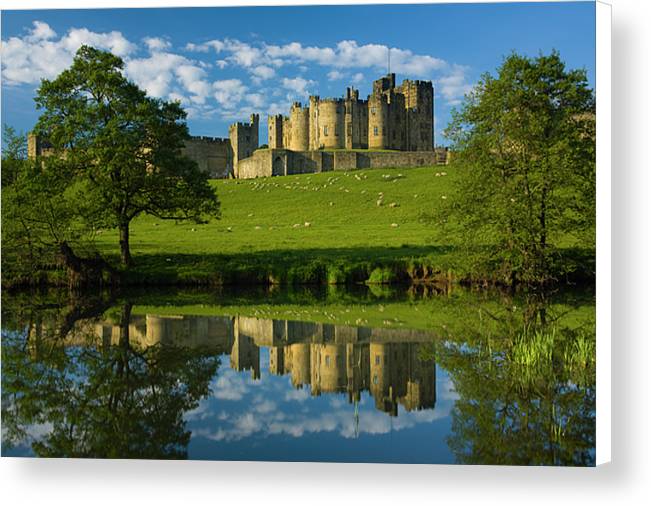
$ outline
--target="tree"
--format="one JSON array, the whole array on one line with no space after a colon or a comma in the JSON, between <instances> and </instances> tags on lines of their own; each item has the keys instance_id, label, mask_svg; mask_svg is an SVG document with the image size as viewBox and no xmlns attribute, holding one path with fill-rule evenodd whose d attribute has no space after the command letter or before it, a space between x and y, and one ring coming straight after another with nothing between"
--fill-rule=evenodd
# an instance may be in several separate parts
<instances>
[{"instance_id":1,"label":"tree","mask_svg":"<svg viewBox=\"0 0 651 506\"><path fill-rule=\"evenodd\" d=\"M71 66L52 81L43 80L35 98L38 108L43 110L35 129L38 135L48 139L54 149L55 158L63 160L75 178L83 183L86 194L87 218L95 226L119 228L122 265L128 266L132 263L129 242L129 227L132 220L143 213L163 219L190 219L200 222L210 216L219 217L219 202L205 175L194 162L181 153L188 136L185 114L178 102L167 102L149 97L123 75L123 60L109 53L83 45L78 51Z\"/></svg>"},{"instance_id":2,"label":"tree","mask_svg":"<svg viewBox=\"0 0 651 506\"><path fill-rule=\"evenodd\" d=\"M1 179L3 188L13 183L17 175L27 158L27 141L26 137L22 132L18 134L14 128L4 123L3 131L2 168L2 175Z\"/></svg>"},{"instance_id":3,"label":"tree","mask_svg":"<svg viewBox=\"0 0 651 506\"><path fill-rule=\"evenodd\" d=\"M454 116L444 135L453 142L454 162L460 173L459 187L446 220L459 227L474 261L485 270L496 270L510 283L546 283L559 273L559 246L572 242L594 246L595 208L595 101L584 70L567 70L558 53L531 58L513 54L505 59L495 77L485 73Z\"/></svg>"},{"instance_id":4,"label":"tree","mask_svg":"<svg viewBox=\"0 0 651 506\"><path fill-rule=\"evenodd\" d=\"M100 263L110 271L110 266L96 258L92 260L88 259L93 249L92 240L94 233L83 218L87 208L86 192L80 182L76 182L65 161L55 158L47 161L46 168L38 160L23 160L13 175L11 183L2 188L2 212L3 278L15 284L23 282L32 283L38 281L36 273L55 264L63 264L68 270L70 284L75 285L101 281L104 273L88 276L87 267ZM72 244L75 249L86 261L73 252Z\"/></svg>"},{"instance_id":5,"label":"tree","mask_svg":"<svg viewBox=\"0 0 651 506\"><path fill-rule=\"evenodd\" d=\"M220 362L218 356L206 349L159 344L151 346L138 345L130 335L131 303L126 303L118 308L118 343L105 343L92 330L106 308L102 300L90 305L85 299L85 307L52 304L34 311L28 320L14 324L23 331L7 333L3 338L2 354L3 368L2 382L3 448L29 444L36 455L46 457L127 458L174 459L187 458L187 448L191 434L186 425L185 414L196 407L210 392L210 382L217 373ZM34 426L46 427L45 432L34 438ZM69 334L74 328L76 333L74 338ZM67 339L77 344L67 345Z\"/></svg>"}]
</instances>

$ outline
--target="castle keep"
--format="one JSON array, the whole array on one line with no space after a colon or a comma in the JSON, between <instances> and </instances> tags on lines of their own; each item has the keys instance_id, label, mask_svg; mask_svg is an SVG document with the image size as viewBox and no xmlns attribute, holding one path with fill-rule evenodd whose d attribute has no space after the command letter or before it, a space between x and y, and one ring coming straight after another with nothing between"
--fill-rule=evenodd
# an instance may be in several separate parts
<instances>
[{"instance_id":1,"label":"castle keep","mask_svg":"<svg viewBox=\"0 0 651 506\"><path fill-rule=\"evenodd\" d=\"M268 118L269 149L288 149L292 151L307 151L325 149L359 149L413 151L432 151L434 123L433 108L433 87L430 81L416 81L404 80L401 86L395 87L395 74L390 74L374 82L372 94L365 100L360 100L358 90L349 87L344 98L333 98L323 99L313 95L306 106L297 102L292 105L288 116L275 115Z\"/></svg>"},{"instance_id":2,"label":"castle keep","mask_svg":"<svg viewBox=\"0 0 651 506\"><path fill-rule=\"evenodd\" d=\"M433 89L431 81L404 80L400 86L395 86L395 74L390 74L374 81L372 92L365 101L360 99L358 89L348 88L343 98L323 98L311 96L305 106L296 101L290 108L289 116L275 115L268 117L268 149L259 149L259 114L251 114L249 123L235 123L229 127L229 139L209 137L191 137L185 144L184 153L212 178L249 178L367 168L403 168L447 164L449 155L446 149L436 149L433 145L434 134ZM30 134L28 138L28 156L49 156L53 151L47 141Z\"/></svg>"}]
</instances>

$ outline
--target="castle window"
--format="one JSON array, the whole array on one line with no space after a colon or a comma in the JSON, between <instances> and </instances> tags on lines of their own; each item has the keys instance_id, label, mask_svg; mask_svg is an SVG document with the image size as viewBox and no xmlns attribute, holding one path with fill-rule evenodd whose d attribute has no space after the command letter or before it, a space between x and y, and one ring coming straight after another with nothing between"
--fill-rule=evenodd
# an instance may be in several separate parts
<instances>
[{"instance_id":1,"label":"castle window","mask_svg":"<svg viewBox=\"0 0 651 506\"><path fill-rule=\"evenodd\" d=\"M335 126L335 131L334 135L337 136L339 136L339 130L338 126Z\"/></svg>"},{"instance_id":2,"label":"castle window","mask_svg":"<svg viewBox=\"0 0 651 506\"><path fill-rule=\"evenodd\" d=\"M374 136L378 136L379 131L377 126L375 126L373 130L374 132Z\"/></svg>"},{"instance_id":3,"label":"castle window","mask_svg":"<svg viewBox=\"0 0 651 506\"><path fill-rule=\"evenodd\" d=\"M330 357L331 356L327 355L325 357L325 363L326 367L329 367L330 365Z\"/></svg>"},{"instance_id":4,"label":"castle window","mask_svg":"<svg viewBox=\"0 0 651 506\"><path fill-rule=\"evenodd\" d=\"M375 358L375 365L380 365L381 361L381 357L380 355L376 355Z\"/></svg>"},{"instance_id":5,"label":"castle window","mask_svg":"<svg viewBox=\"0 0 651 506\"><path fill-rule=\"evenodd\" d=\"M377 108L373 107L371 109L371 114L375 115L376 113L376 109Z\"/></svg>"},{"instance_id":6,"label":"castle window","mask_svg":"<svg viewBox=\"0 0 651 506\"><path fill-rule=\"evenodd\" d=\"M324 136L328 136L328 128L329 127L325 126L323 128L323 134Z\"/></svg>"},{"instance_id":7,"label":"castle window","mask_svg":"<svg viewBox=\"0 0 651 506\"><path fill-rule=\"evenodd\" d=\"M379 376L375 375L373 377L373 384L377 385L378 381L378 377Z\"/></svg>"}]
</instances>

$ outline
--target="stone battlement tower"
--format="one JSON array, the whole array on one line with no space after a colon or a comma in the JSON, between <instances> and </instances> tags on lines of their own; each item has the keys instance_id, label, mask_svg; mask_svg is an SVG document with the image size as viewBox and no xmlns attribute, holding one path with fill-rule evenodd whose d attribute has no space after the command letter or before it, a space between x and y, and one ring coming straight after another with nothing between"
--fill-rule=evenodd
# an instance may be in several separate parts
<instances>
[{"instance_id":1,"label":"stone battlement tower","mask_svg":"<svg viewBox=\"0 0 651 506\"><path fill-rule=\"evenodd\" d=\"M299 103L293 103L288 116L276 115L268 117L269 147L273 149L287 149L293 151L306 151L324 149L356 149L416 151L433 151L434 111L433 85L430 81L416 81L406 80L397 88L395 82L395 74L391 73L373 82L373 91L367 100L360 100L358 90L348 87L343 98L322 98L311 95L308 105L304 107Z\"/></svg>"},{"instance_id":2,"label":"stone battlement tower","mask_svg":"<svg viewBox=\"0 0 651 506\"><path fill-rule=\"evenodd\" d=\"M238 162L243 159L250 157L259 145L259 114L251 114L249 123L243 123L239 122L231 125L229 128L229 138L232 150L234 177L238 179Z\"/></svg>"}]
</instances>

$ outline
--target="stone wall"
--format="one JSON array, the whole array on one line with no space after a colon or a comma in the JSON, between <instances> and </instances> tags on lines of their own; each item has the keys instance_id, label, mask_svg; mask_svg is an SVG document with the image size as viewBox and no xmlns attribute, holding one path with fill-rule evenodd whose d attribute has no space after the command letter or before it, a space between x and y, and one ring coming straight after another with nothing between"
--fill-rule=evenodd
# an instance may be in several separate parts
<instances>
[{"instance_id":1,"label":"stone wall","mask_svg":"<svg viewBox=\"0 0 651 506\"><path fill-rule=\"evenodd\" d=\"M334 170L343 170L373 168L408 168L415 167L432 166L441 164L441 154L437 151L412 151L390 152L365 152L361 151L353 152L343 152L334 152Z\"/></svg>"},{"instance_id":2,"label":"stone wall","mask_svg":"<svg viewBox=\"0 0 651 506\"><path fill-rule=\"evenodd\" d=\"M254 152L252 156L239 162L238 178L247 179L258 177L263 177L326 172L334 170L349 170L369 168L405 168L440 165L447 163L449 153L445 150L409 152L411 151L393 152L351 151L336 151L332 152L319 150L305 151L294 151L283 149L262 149Z\"/></svg>"},{"instance_id":3,"label":"stone wall","mask_svg":"<svg viewBox=\"0 0 651 506\"><path fill-rule=\"evenodd\" d=\"M198 164L200 170L208 174L210 178L228 178L233 169L233 155L230 143L228 139L208 137L191 137L185 144L183 153Z\"/></svg>"},{"instance_id":4,"label":"stone wall","mask_svg":"<svg viewBox=\"0 0 651 506\"><path fill-rule=\"evenodd\" d=\"M229 178L233 173L233 151L229 139L211 137L197 136L187 140L181 152L187 157L196 162L201 171L207 173L210 178ZM31 133L28 136L28 158L33 159L39 156L44 157L50 156L54 154L54 150L47 140L42 139Z\"/></svg>"}]
</instances>

